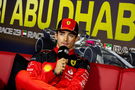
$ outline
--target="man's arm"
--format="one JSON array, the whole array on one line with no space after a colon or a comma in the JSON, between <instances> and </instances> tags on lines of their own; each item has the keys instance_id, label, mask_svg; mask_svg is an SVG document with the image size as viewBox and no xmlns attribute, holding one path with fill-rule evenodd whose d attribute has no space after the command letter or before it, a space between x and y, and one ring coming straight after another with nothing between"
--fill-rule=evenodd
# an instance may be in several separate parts
<instances>
[{"instance_id":1,"label":"man's arm","mask_svg":"<svg viewBox=\"0 0 135 90\"><path fill-rule=\"evenodd\" d=\"M87 81L89 76L89 72L85 69L81 68L79 68L72 80L70 84L67 88L67 90L83 90L84 87Z\"/></svg>"},{"instance_id":2,"label":"man's arm","mask_svg":"<svg viewBox=\"0 0 135 90\"><path fill-rule=\"evenodd\" d=\"M54 72L58 75L60 75L65 69L66 64L68 63L68 59L62 58L58 60L57 59L55 70L54 68Z\"/></svg>"},{"instance_id":3,"label":"man's arm","mask_svg":"<svg viewBox=\"0 0 135 90\"><path fill-rule=\"evenodd\" d=\"M80 64L78 64L79 67L78 68L76 73L75 73L73 78L72 78L71 82L67 88L67 90L83 90L84 87L88 79L89 75L89 71L90 69L89 64L87 60L81 60Z\"/></svg>"},{"instance_id":4,"label":"man's arm","mask_svg":"<svg viewBox=\"0 0 135 90\"><path fill-rule=\"evenodd\" d=\"M43 80L44 82L48 82L52 80L54 78L55 78L56 75L55 75L53 71L54 71L55 63L51 63L47 62L42 63L34 61L32 61L28 64L27 71L29 73L31 78L36 79Z\"/></svg>"},{"instance_id":5,"label":"man's arm","mask_svg":"<svg viewBox=\"0 0 135 90\"><path fill-rule=\"evenodd\" d=\"M35 61L30 61L30 62L27 67L27 71L30 75L30 77L36 78L37 77L41 74L42 66L41 68L42 64L42 63Z\"/></svg>"}]
</instances>

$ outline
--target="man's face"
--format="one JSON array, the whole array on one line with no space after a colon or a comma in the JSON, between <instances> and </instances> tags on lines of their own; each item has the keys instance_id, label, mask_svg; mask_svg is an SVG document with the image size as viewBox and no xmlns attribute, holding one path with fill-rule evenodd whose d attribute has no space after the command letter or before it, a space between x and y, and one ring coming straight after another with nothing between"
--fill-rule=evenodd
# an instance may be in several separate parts
<instances>
[{"instance_id":1,"label":"man's face","mask_svg":"<svg viewBox=\"0 0 135 90\"><path fill-rule=\"evenodd\" d=\"M72 49L73 48L75 43L77 40L77 36L72 33L68 31L58 31L58 32L55 37L56 37L57 41L57 45L58 47L63 46L65 46L69 48L70 49Z\"/></svg>"}]
</instances>

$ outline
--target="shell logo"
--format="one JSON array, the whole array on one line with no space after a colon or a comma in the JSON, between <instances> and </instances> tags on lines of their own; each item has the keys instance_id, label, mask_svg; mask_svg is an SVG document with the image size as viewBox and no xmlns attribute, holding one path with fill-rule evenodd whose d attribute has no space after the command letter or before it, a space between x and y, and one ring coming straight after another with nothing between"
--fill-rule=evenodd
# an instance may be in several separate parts
<instances>
[{"instance_id":1,"label":"shell logo","mask_svg":"<svg viewBox=\"0 0 135 90\"><path fill-rule=\"evenodd\" d=\"M48 71L52 70L52 66L49 64L45 65L43 68L44 72L50 72Z\"/></svg>"}]
</instances>

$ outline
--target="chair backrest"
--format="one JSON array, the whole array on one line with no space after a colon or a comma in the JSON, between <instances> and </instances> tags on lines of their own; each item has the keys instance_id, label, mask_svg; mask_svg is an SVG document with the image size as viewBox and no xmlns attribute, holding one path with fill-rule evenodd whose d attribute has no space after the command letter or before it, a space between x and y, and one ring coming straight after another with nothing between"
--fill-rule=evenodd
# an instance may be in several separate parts
<instances>
[{"instance_id":1,"label":"chair backrest","mask_svg":"<svg viewBox=\"0 0 135 90\"><path fill-rule=\"evenodd\" d=\"M86 84L85 89L83 90L135 90L135 84L134 86L135 80L135 68L123 68L116 66L108 65L104 64L90 63L90 75L87 83Z\"/></svg>"},{"instance_id":2,"label":"chair backrest","mask_svg":"<svg viewBox=\"0 0 135 90\"><path fill-rule=\"evenodd\" d=\"M8 81L8 80L12 67L16 53L6 52L0 51L0 78L6 85Z\"/></svg>"},{"instance_id":3,"label":"chair backrest","mask_svg":"<svg viewBox=\"0 0 135 90\"><path fill-rule=\"evenodd\" d=\"M46 30L43 31L44 37L39 38L36 42L35 47L35 53L37 53L41 51L42 50L50 50L54 48L55 44L55 43L52 39L50 35L46 32L44 31Z\"/></svg>"},{"instance_id":4,"label":"chair backrest","mask_svg":"<svg viewBox=\"0 0 135 90\"><path fill-rule=\"evenodd\" d=\"M121 73L121 78L119 84L119 88L118 86L119 89L117 90L135 90L135 68L127 68L129 69L124 69Z\"/></svg>"},{"instance_id":5,"label":"chair backrest","mask_svg":"<svg viewBox=\"0 0 135 90\"><path fill-rule=\"evenodd\" d=\"M87 83L86 84L85 89L83 90L117 90L118 86L120 72L122 68L116 66L101 64L91 63L90 66L90 75Z\"/></svg>"},{"instance_id":6,"label":"chair backrest","mask_svg":"<svg viewBox=\"0 0 135 90\"><path fill-rule=\"evenodd\" d=\"M14 63L15 64L14 60L15 62L15 58L17 54L15 53L10 52L0 51L0 83L3 83L0 85L0 88L4 86L2 84L7 85L8 83L9 78L11 74L11 72L13 68ZM30 59L32 55L22 54L20 55L26 59L26 60L30 60ZM19 60L18 62L20 62ZM22 62L24 62L23 60Z\"/></svg>"}]
</instances>

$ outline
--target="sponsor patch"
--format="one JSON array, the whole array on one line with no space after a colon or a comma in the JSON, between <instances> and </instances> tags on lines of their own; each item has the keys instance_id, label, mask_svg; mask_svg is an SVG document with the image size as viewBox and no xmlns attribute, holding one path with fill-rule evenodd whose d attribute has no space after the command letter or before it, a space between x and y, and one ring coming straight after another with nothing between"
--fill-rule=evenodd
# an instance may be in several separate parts
<instances>
[{"instance_id":1,"label":"sponsor patch","mask_svg":"<svg viewBox=\"0 0 135 90\"><path fill-rule=\"evenodd\" d=\"M72 66L75 66L76 64L76 60L71 60L70 62Z\"/></svg>"},{"instance_id":2,"label":"sponsor patch","mask_svg":"<svg viewBox=\"0 0 135 90\"><path fill-rule=\"evenodd\" d=\"M44 72L50 72L48 71L52 70L52 66L49 64L45 65L43 68Z\"/></svg>"}]
</instances>

